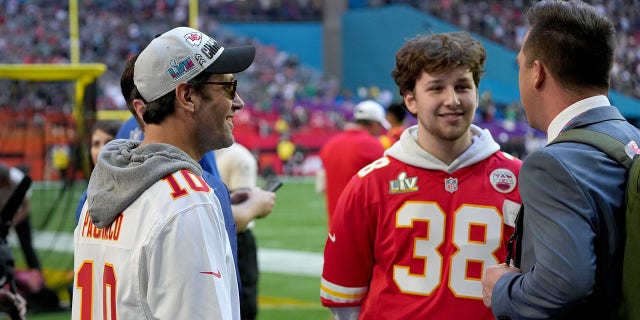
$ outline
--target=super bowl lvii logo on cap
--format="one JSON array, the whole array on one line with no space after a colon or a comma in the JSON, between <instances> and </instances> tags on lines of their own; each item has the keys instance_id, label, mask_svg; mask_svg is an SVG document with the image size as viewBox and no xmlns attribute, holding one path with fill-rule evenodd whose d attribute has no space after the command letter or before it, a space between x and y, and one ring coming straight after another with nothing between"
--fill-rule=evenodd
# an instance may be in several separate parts
<instances>
[{"instance_id":1,"label":"super bowl lvii logo on cap","mask_svg":"<svg viewBox=\"0 0 640 320\"><path fill-rule=\"evenodd\" d=\"M192 61L191 57L187 57L182 60L178 62L173 58L169 63L170 67L167 71L174 80L179 78L186 74L190 71L195 67L195 63Z\"/></svg>"}]
</instances>

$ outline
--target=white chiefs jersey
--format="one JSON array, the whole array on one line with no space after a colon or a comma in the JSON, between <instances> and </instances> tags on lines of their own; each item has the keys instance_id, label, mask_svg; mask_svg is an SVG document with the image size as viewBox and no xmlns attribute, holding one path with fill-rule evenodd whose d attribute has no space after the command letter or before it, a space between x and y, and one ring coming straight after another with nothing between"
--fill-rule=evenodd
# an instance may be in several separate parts
<instances>
[{"instance_id":1,"label":"white chiefs jersey","mask_svg":"<svg viewBox=\"0 0 640 320\"><path fill-rule=\"evenodd\" d=\"M156 182L119 215L109 227L101 229L94 226L88 214L86 201L74 234L74 281L72 319L239 319L239 297L234 262L219 202L213 192L201 177L186 170L180 170Z\"/></svg>"}]
</instances>

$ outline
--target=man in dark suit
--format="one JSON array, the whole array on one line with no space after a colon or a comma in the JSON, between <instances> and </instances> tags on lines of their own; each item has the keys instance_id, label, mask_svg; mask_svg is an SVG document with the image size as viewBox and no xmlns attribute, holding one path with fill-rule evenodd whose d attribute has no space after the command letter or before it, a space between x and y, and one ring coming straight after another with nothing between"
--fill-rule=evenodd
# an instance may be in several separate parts
<instances>
[{"instance_id":1,"label":"man in dark suit","mask_svg":"<svg viewBox=\"0 0 640 320\"><path fill-rule=\"evenodd\" d=\"M488 267L483 278L483 299L498 319L614 319L621 300L621 276L624 240L625 192L627 174L625 167L596 148L580 143L566 142L546 146L533 152L525 159L520 172L520 191L524 206L521 263L518 268L504 264ZM640 141L640 132L623 117L610 103L607 96L616 40L613 23L592 7L579 1L545 1L534 4L528 11L529 28L518 56L520 95L530 126L547 133L550 142L568 128L584 128L605 133L626 144Z\"/></svg>"}]
</instances>

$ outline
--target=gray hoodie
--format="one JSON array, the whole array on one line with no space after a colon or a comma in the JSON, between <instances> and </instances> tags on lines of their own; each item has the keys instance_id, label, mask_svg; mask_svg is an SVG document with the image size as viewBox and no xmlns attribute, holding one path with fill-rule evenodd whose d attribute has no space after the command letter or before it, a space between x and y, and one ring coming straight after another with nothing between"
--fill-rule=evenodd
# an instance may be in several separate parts
<instances>
[{"instance_id":1,"label":"gray hoodie","mask_svg":"<svg viewBox=\"0 0 640 320\"><path fill-rule=\"evenodd\" d=\"M171 145L159 143L140 146L140 141L117 139L106 144L100 152L96 166L92 172L87 191L87 198L89 214L94 224L99 228L103 228L111 224L121 212L137 199L140 195L152 185L167 175L182 169L186 169L202 176L202 170L199 164L183 151Z\"/></svg>"},{"instance_id":2,"label":"gray hoodie","mask_svg":"<svg viewBox=\"0 0 640 320\"><path fill-rule=\"evenodd\" d=\"M493 139L489 131L472 124L470 128L472 135L472 142L471 146L449 165L446 164L430 154L420 147L417 142L418 125L406 129L402 134L398 142L385 151L385 155L393 157L401 161L414 166L431 170L435 170L444 171L450 173L460 169L474 164L485 159L500 149L500 147Z\"/></svg>"}]
</instances>

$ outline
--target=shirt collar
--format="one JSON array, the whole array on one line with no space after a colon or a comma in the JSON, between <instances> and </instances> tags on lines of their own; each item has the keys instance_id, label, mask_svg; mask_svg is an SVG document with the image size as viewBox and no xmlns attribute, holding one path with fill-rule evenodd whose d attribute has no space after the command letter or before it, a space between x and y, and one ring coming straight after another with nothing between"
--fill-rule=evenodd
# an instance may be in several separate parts
<instances>
[{"instance_id":1,"label":"shirt collar","mask_svg":"<svg viewBox=\"0 0 640 320\"><path fill-rule=\"evenodd\" d=\"M578 101L568 107L558 114L550 123L547 133L548 141L552 141L554 139L564 130L566 125L575 117L584 112L596 107L607 106L611 106L610 102L606 96L602 95L598 95Z\"/></svg>"}]
</instances>

